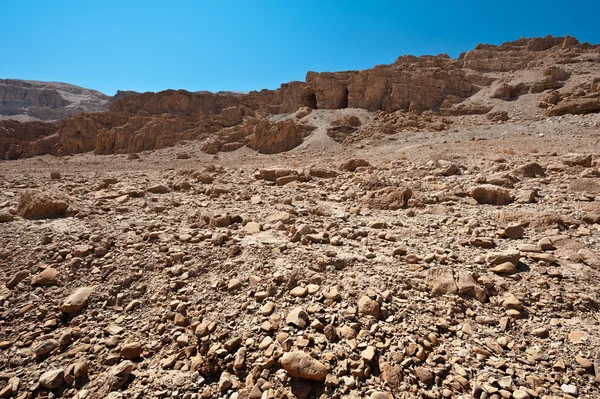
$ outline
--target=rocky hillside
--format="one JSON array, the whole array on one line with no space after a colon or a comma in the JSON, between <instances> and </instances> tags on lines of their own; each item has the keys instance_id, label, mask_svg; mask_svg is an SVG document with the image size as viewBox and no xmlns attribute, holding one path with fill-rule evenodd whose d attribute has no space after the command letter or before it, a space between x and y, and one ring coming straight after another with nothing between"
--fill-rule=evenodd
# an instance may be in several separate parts
<instances>
[{"instance_id":1,"label":"rocky hillside","mask_svg":"<svg viewBox=\"0 0 600 399\"><path fill-rule=\"evenodd\" d=\"M5 80L0 79L0 119L11 119L23 121L41 120L46 121L56 120L84 112L100 112L107 111L113 98L94 90L87 89L65 83L29 81L9 79ZM121 98L126 94L131 92L119 92L115 98Z\"/></svg>"},{"instance_id":2,"label":"rocky hillside","mask_svg":"<svg viewBox=\"0 0 600 399\"><path fill-rule=\"evenodd\" d=\"M4 121L0 126L0 155L12 161L0 161L0 399L209 399L600 399L600 125L599 48L568 38L518 39L501 46L481 46L455 60L447 57L402 57L394 64L357 72L308 74L306 81L284 84L279 90L245 93L193 93L178 91L118 96L107 111L70 116L55 123ZM72 155L26 158L37 154Z\"/></svg>"},{"instance_id":3,"label":"rocky hillside","mask_svg":"<svg viewBox=\"0 0 600 399\"><path fill-rule=\"evenodd\" d=\"M0 398L129 399L133 398L324 399L591 399L600 397L600 313L600 114L546 118L528 125L515 121L430 132L404 132L355 146L328 142L325 151L304 151L322 131L311 131L299 151L266 156L244 148L215 157L202 152L198 141L141 154L36 158L0 163ZM314 110L298 120L332 117L331 135L353 140L370 116L367 110ZM274 138L297 123L292 118L256 124L250 147L270 149ZM381 115L372 123L430 125L427 115L404 119ZM173 126L193 119L171 116Z\"/></svg>"},{"instance_id":4,"label":"rocky hillside","mask_svg":"<svg viewBox=\"0 0 600 399\"><path fill-rule=\"evenodd\" d=\"M54 123L45 125L9 122L0 123L0 159L14 159L44 154L62 155L93 151L97 154L131 153L171 146L182 140L202 140L205 152L232 151L244 146L268 153L286 151L300 144L308 133L319 128L307 119L302 123L300 116L287 123L280 119L298 110L304 118L310 110L353 108L385 113L372 119L381 123L362 126L361 133L385 130L393 132L405 129L443 130L456 121L456 117L485 114L487 120L500 123L512 118L531 120L570 113L594 113L600 111L600 46L579 42L573 37L550 37L523 39L499 45L480 45L454 60L445 55L416 57L404 55L391 65L380 65L368 70L330 73L309 72L304 82L284 83L279 89L246 93L219 93L172 91L122 96L111 104L109 111L75 115ZM264 132L278 132L264 148L255 144L264 140ZM336 129L355 133L357 126L344 126L342 122Z\"/></svg>"}]
</instances>

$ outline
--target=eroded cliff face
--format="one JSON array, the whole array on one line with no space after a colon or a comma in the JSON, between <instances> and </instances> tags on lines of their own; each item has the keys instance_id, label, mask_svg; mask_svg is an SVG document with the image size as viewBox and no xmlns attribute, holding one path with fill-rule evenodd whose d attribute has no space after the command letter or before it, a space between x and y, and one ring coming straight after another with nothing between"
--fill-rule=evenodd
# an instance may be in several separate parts
<instances>
[{"instance_id":1,"label":"eroded cliff face","mask_svg":"<svg viewBox=\"0 0 600 399\"><path fill-rule=\"evenodd\" d=\"M506 121L507 112L495 109L499 103L514 101L524 95L539 95L538 110L548 115L599 112L600 85L585 73L593 70L600 56L600 48L569 37L520 39L499 46L481 45L455 59L445 56L401 56L392 65L382 65L362 71L330 72L308 72L305 81L284 83L279 89L239 93L188 92L183 90L139 94L122 92L112 99L92 96L86 89L69 88L72 97L64 96L65 87L20 84L0 85L1 110L6 113L25 105L34 113L48 113L52 116L79 113L52 124L0 122L0 159L13 159L49 153L56 155L93 151L97 154L126 153L169 147L181 140L205 140L203 147L207 152L230 151L246 145L261 152L274 153L290 150L302 142L305 132L289 123L275 125L266 121L270 115L293 113L300 109L330 109L359 108L369 111L421 113L425 111L447 116L473 115L490 113L488 120ZM82 113L76 111L91 105L101 111L107 107L110 99L110 109L104 112ZM578 80L574 80L568 70L581 65ZM439 128L441 124L433 120L423 125ZM531 76L527 81L518 80L518 76Z\"/></svg>"},{"instance_id":2,"label":"eroded cliff face","mask_svg":"<svg viewBox=\"0 0 600 399\"><path fill-rule=\"evenodd\" d=\"M112 98L97 91L62 83L29 81L8 79L4 80L0 79L0 119L15 119L25 121L39 120L48 121L57 120L84 112L100 112L108 110Z\"/></svg>"}]
</instances>

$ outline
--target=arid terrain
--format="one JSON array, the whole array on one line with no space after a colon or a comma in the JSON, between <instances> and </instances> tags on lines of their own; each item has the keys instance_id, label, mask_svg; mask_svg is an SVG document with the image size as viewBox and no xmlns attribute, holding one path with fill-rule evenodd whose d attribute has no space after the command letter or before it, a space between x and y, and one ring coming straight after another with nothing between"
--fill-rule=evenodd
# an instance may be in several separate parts
<instances>
[{"instance_id":1,"label":"arid terrain","mask_svg":"<svg viewBox=\"0 0 600 399\"><path fill-rule=\"evenodd\" d=\"M522 39L499 46L482 45L458 58L402 56L393 64L362 71L308 74L305 82L291 82L274 91L217 94L176 91L125 95L112 101L107 111L72 115L55 122L0 120L0 398L350 398L507 399L600 398L600 47L565 38Z\"/></svg>"}]
</instances>

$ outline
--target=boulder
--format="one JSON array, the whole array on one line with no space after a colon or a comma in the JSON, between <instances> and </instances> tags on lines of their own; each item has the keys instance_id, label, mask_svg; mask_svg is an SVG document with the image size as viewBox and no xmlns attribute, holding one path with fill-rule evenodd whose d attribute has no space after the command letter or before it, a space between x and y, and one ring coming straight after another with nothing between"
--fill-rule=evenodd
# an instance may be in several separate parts
<instances>
[{"instance_id":1,"label":"boulder","mask_svg":"<svg viewBox=\"0 0 600 399\"><path fill-rule=\"evenodd\" d=\"M303 137L302 131L298 129L293 120L289 119L273 123L263 119L255 128L249 147L260 153L267 154L274 154L288 151L296 147L302 143Z\"/></svg>"},{"instance_id":2,"label":"boulder","mask_svg":"<svg viewBox=\"0 0 600 399\"><path fill-rule=\"evenodd\" d=\"M125 360L110 369L107 380L107 385L111 391L117 390L126 384L133 369L134 363L129 360Z\"/></svg>"},{"instance_id":3,"label":"boulder","mask_svg":"<svg viewBox=\"0 0 600 399\"><path fill-rule=\"evenodd\" d=\"M20 196L17 210L19 215L27 219L44 219L65 217L69 205L66 199L62 198L62 196L48 192L29 190L25 190Z\"/></svg>"},{"instance_id":4,"label":"boulder","mask_svg":"<svg viewBox=\"0 0 600 399\"><path fill-rule=\"evenodd\" d=\"M286 352L281 358L280 361L282 367L287 373L293 377L318 381L324 381L330 369L324 364L313 358L308 353L301 351Z\"/></svg>"},{"instance_id":5,"label":"boulder","mask_svg":"<svg viewBox=\"0 0 600 399\"><path fill-rule=\"evenodd\" d=\"M427 286L431 291L435 295L456 294L458 293L458 289L453 275L453 271L451 267L436 267L428 270L426 279L425 281Z\"/></svg>"},{"instance_id":6,"label":"boulder","mask_svg":"<svg viewBox=\"0 0 600 399\"><path fill-rule=\"evenodd\" d=\"M51 370L46 372L41 375L39 381L40 385L47 389L55 389L59 387L63 383L64 375L64 369L57 369Z\"/></svg>"},{"instance_id":7,"label":"boulder","mask_svg":"<svg viewBox=\"0 0 600 399\"><path fill-rule=\"evenodd\" d=\"M592 156L588 154L589 155L581 154L567 154L561 158L562 163L568 166L575 166L592 167Z\"/></svg>"},{"instance_id":8,"label":"boulder","mask_svg":"<svg viewBox=\"0 0 600 399\"><path fill-rule=\"evenodd\" d=\"M357 168L362 167L367 167L371 166L369 162L367 160L363 159L352 159L344 163L339 166L339 170L352 172L356 171Z\"/></svg>"},{"instance_id":9,"label":"boulder","mask_svg":"<svg viewBox=\"0 0 600 399\"><path fill-rule=\"evenodd\" d=\"M596 194L600 193L600 179L588 178L579 178L570 183L568 187L569 191L577 193L583 193Z\"/></svg>"},{"instance_id":10,"label":"boulder","mask_svg":"<svg viewBox=\"0 0 600 399\"><path fill-rule=\"evenodd\" d=\"M474 199L480 204L489 204L498 206L505 205L509 204L512 200L510 193L506 190L502 188L496 186L490 185L479 185L481 186L474 187L469 190L470 196Z\"/></svg>"},{"instance_id":11,"label":"boulder","mask_svg":"<svg viewBox=\"0 0 600 399\"><path fill-rule=\"evenodd\" d=\"M228 127L235 126L241 124L243 120L243 116L240 107L230 107L222 110L222 111L219 117L219 125L224 127Z\"/></svg>"},{"instance_id":12,"label":"boulder","mask_svg":"<svg viewBox=\"0 0 600 399\"><path fill-rule=\"evenodd\" d=\"M386 210L395 210L408 207L408 200L412 197L413 193L411 189L407 188L386 187L386 188L368 194L361 199L362 202L368 205L373 209Z\"/></svg>"}]
</instances>

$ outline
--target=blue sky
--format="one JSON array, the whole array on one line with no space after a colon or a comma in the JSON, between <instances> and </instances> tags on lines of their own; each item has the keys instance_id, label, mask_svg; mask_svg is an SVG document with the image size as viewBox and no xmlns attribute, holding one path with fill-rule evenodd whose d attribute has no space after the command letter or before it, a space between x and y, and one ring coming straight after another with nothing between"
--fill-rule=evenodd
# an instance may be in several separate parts
<instances>
[{"instance_id":1,"label":"blue sky","mask_svg":"<svg viewBox=\"0 0 600 399\"><path fill-rule=\"evenodd\" d=\"M65 82L99 90L112 96L116 90L157 91L166 89L250 91L266 88L274 89L284 82L304 79L307 71L332 71L369 68L377 64L392 63L398 56L446 53L454 57L480 43L498 44L522 37L571 34L581 40L600 44L600 2L590 0L577 2L525 0L483 1L400 1L230 0L196 1L188 0L146 1L130 0L2 0L0 6L3 34L0 38L0 77Z\"/></svg>"}]
</instances>

